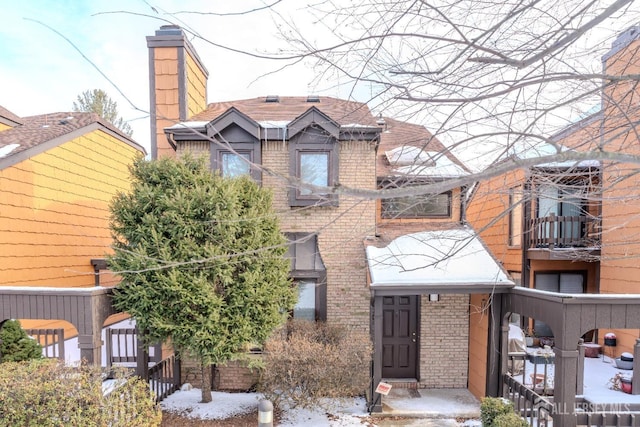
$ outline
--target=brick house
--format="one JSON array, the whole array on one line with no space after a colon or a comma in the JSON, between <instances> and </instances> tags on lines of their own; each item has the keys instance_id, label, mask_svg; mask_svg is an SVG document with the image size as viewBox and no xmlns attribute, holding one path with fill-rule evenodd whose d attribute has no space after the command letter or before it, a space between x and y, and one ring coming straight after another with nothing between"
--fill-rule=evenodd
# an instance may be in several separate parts
<instances>
[{"instance_id":1,"label":"brick house","mask_svg":"<svg viewBox=\"0 0 640 427\"><path fill-rule=\"evenodd\" d=\"M207 72L181 30L175 27L162 27L155 35L147 38L150 53L152 109L159 120L152 121L153 153L179 155L188 152L206 156L212 169L228 176L246 172L274 192L274 208L280 215L281 228L290 239L291 277L300 290L298 303L292 315L315 320L328 320L368 330L370 295L366 283L366 265L362 241L375 233L376 201L345 195L324 194L299 186L299 181L319 186L376 189L375 158L381 130L365 104L326 97L269 97L209 104L205 110L202 100L207 94L191 81L206 81ZM172 82L164 70L175 70ZM168 105L168 101L177 101L175 105Z\"/></svg>"},{"instance_id":2,"label":"brick house","mask_svg":"<svg viewBox=\"0 0 640 427\"><path fill-rule=\"evenodd\" d=\"M464 227L466 188L461 188L422 197L396 197L378 201L337 191L325 195L311 186L372 190L437 182L467 174L467 168L423 127L372 115L366 104L321 96L293 97L268 96L260 98L205 104L207 71L180 28L167 25L148 38L152 113L152 153L159 155L181 155L186 152L204 155L212 169L230 177L244 172L274 191L274 205L281 218L281 227L290 239L291 276L299 291L299 301L293 316L348 325L370 332L374 340L373 384L384 378L393 378L397 387L467 387L469 383L470 295L497 287L510 288L513 284L470 229ZM410 233L433 233L420 235L426 239L441 238L451 243L466 242L461 248L453 248L455 261L465 258L464 247L481 253L487 266L486 275L452 275L456 264L452 261L446 284L434 269L419 271L414 277L417 287L400 289L393 283L389 289L376 281L381 273L379 257L391 247L407 239ZM237 365L217 372L226 388L239 384L231 378L238 375ZM393 320L407 315L410 323L400 323ZM394 330L391 337L383 332L388 329Z\"/></svg>"},{"instance_id":3,"label":"brick house","mask_svg":"<svg viewBox=\"0 0 640 427\"><path fill-rule=\"evenodd\" d=\"M19 117L0 106L0 301L0 321L11 318L20 319L24 328L64 328L66 338L79 334L83 356L89 360L100 359L100 331L107 317L112 313L107 287L116 285L116 279L106 272L100 275L95 274L102 258L110 251L109 204L114 195L129 188L129 167L135 158L146 154L144 149L114 126L93 113L64 112L25 117Z\"/></svg>"},{"instance_id":4,"label":"brick house","mask_svg":"<svg viewBox=\"0 0 640 427\"><path fill-rule=\"evenodd\" d=\"M462 187L435 194L424 194L382 199L377 202L377 238L366 242L373 304L374 364L374 384L382 378L398 387L421 388L467 388L478 396L484 396L485 384L483 353L477 351L477 342L484 340L474 332L478 310L475 305L486 304L487 299L475 302L476 297L494 289L509 289L513 284L502 269L492 258L472 229L465 225L467 187ZM384 127L377 157L378 187L383 190L397 188L405 190L424 184L436 184L468 175L470 171L456 158L425 127L384 117ZM479 370L475 359L482 359L483 366Z\"/></svg>"},{"instance_id":5,"label":"brick house","mask_svg":"<svg viewBox=\"0 0 640 427\"><path fill-rule=\"evenodd\" d=\"M156 156L189 153L205 155L211 168L225 175L248 174L274 191L274 203L290 241L291 275L299 290L300 299L293 316L342 323L369 331L373 340L372 411L382 410L374 401L373 389L382 379L395 381L396 386L422 388L466 387L478 397L500 395L504 387L507 358L508 324L512 312L536 319L553 329L556 340L557 403L575 403L577 364L579 331L614 325L640 325L640 317L633 315L604 319L595 312L635 309L640 298L588 299L542 296L534 291L512 287L523 280L522 261L527 253L542 265L557 261L550 247L527 248L524 222L514 219L532 207L524 204L525 172L519 171L479 184L426 195L411 193L411 184L435 183L469 173L424 127L373 116L365 104L326 97L267 97L206 104L207 70L179 26L165 26L146 39L149 48L152 152ZM403 193L379 201L350 195L341 189L382 190L401 186ZM570 283L576 278L575 269L591 271L596 250L590 245L580 248L585 258L568 269ZM592 162L580 166L578 181L590 187L598 182ZM572 425L576 414L554 414L554 425ZM589 204L583 210L593 217L601 207ZM542 165L538 173L547 174L559 165ZM565 280L552 271L542 280ZM557 228L544 224L538 229L548 232ZM584 290L593 287L588 276L583 283ZM593 226L593 221L583 221L578 228ZM240 374L234 365L228 380ZM582 313L580 322L575 323L575 309ZM511 202L513 215L503 214ZM553 210L551 203L543 202L549 211Z\"/></svg>"}]
</instances>

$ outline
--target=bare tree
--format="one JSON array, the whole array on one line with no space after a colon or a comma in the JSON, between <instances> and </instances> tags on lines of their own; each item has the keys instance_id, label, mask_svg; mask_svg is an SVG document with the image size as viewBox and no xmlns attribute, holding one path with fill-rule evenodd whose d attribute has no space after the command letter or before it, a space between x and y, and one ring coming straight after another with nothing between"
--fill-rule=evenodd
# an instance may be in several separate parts
<instances>
[{"instance_id":1,"label":"bare tree","mask_svg":"<svg viewBox=\"0 0 640 427\"><path fill-rule=\"evenodd\" d=\"M314 5L314 14L327 30L322 37L308 35L305 30L289 25L280 28L295 48L293 54L316 59L320 71L319 80L331 75L340 75L342 83L351 85L352 95L361 97L363 88L374 95L369 101L372 107L393 116L426 125L436 137L453 147L461 158L480 170L499 158L545 143L557 147L556 153L545 151L546 156L561 154L560 146L549 137L597 107L603 90L624 80L635 86L638 76L628 72L609 74L601 67L600 58L609 49L612 39L640 16L630 0L585 2L521 1L496 2L488 1L446 1L433 3L422 0L376 0L363 2L344 2L324 1Z\"/></svg>"}]
</instances>

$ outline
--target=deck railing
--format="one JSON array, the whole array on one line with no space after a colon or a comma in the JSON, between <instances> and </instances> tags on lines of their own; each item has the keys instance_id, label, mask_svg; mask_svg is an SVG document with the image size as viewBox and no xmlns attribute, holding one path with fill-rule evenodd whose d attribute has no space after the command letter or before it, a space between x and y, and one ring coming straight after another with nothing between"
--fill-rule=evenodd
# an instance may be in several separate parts
<instances>
[{"instance_id":1,"label":"deck railing","mask_svg":"<svg viewBox=\"0 0 640 427\"><path fill-rule=\"evenodd\" d=\"M120 364L134 364L137 360L137 332L136 328L108 328L106 331L106 342L107 366L110 367L115 363ZM149 362L159 362L162 358L162 353L160 344L149 348L150 355Z\"/></svg>"},{"instance_id":2,"label":"deck railing","mask_svg":"<svg viewBox=\"0 0 640 427\"><path fill-rule=\"evenodd\" d=\"M57 358L61 360L65 360L65 349L64 328L56 328L54 329L25 329L27 334L37 340L43 349L43 356L47 358Z\"/></svg>"},{"instance_id":3,"label":"deck railing","mask_svg":"<svg viewBox=\"0 0 640 427\"><path fill-rule=\"evenodd\" d=\"M640 427L640 412L636 411L629 411L622 405L617 405L613 404L597 406L586 402L576 401L576 407L579 408L583 407L590 412L576 412L577 426L615 426L636 427Z\"/></svg>"},{"instance_id":4,"label":"deck railing","mask_svg":"<svg viewBox=\"0 0 640 427\"><path fill-rule=\"evenodd\" d=\"M151 389L155 394L157 403L161 401L179 389L180 385L180 361L174 354L149 368L148 373L148 381Z\"/></svg>"},{"instance_id":5,"label":"deck railing","mask_svg":"<svg viewBox=\"0 0 640 427\"><path fill-rule=\"evenodd\" d=\"M553 385L549 380L548 366L551 360L543 360L543 367L538 371L538 363L533 363L533 372L526 370L526 363L532 356L524 352L509 352L507 361L508 373L503 375L503 397L511 401L517 414L527 421L530 426L547 427L550 423L553 407L552 401Z\"/></svg>"},{"instance_id":6,"label":"deck railing","mask_svg":"<svg viewBox=\"0 0 640 427\"><path fill-rule=\"evenodd\" d=\"M546 217L530 218L528 226L528 232L529 248L546 248L550 249L568 247L600 247L600 218L589 216L558 216L552 214Z\"/></svg>"},{"instance_id":7,"label":"deck railing","mask_svg":"<svg viewBox=\"0 0 640 427\"><path fill-rule=\"evenodd\" d=\"M503 397L509 400L513 403L515 412L528 422L530 426L543 427L551 426L552 415L553 411L553 403L547 398L539 394L533 389L520 382L515 378L508 374L503 374Z\"/></svg>"}]
</instances>

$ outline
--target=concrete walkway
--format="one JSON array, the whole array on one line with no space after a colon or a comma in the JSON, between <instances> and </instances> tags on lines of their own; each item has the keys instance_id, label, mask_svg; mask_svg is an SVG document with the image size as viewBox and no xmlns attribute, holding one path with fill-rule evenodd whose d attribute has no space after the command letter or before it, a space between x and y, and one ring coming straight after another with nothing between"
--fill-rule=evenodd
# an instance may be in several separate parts
<instances>
[{"instance_id":1,"label":"concrete walkway","mask_svg":"<svg viewBox=\"0 0 640 427\"><path fill-rule=\"evenodd\" d=\"M395 388L386 396L382 396L382 414L376 414L378 426L431 426L452 427L459 426L462 420L480 418L480 402L466 389L417 389ZM405 417L408 419L397 420L396 417Z\"/></svg>"}]
</instances>

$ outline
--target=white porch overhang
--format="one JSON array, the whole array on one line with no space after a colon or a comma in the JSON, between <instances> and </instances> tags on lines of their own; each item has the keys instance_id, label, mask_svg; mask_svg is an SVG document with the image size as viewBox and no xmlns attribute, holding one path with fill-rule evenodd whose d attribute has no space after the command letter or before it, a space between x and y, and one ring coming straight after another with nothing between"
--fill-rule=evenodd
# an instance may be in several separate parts
<instances>
[{"instance_id":1,"label":"white porch overhang","mask_svg":"<svg viewBox=\"0 0 640 427\"><path fill-rule=\"evenodd\" d=\"M468 226L454 229L427 231L400 236L381 249L372 245L365 248L370 278L370 290L376 295L406 295L448 293L479 293L506 292L514 286L514 282L510 280L502 267L487 250L475 232Z\"/></svg>"}]
</instances>

